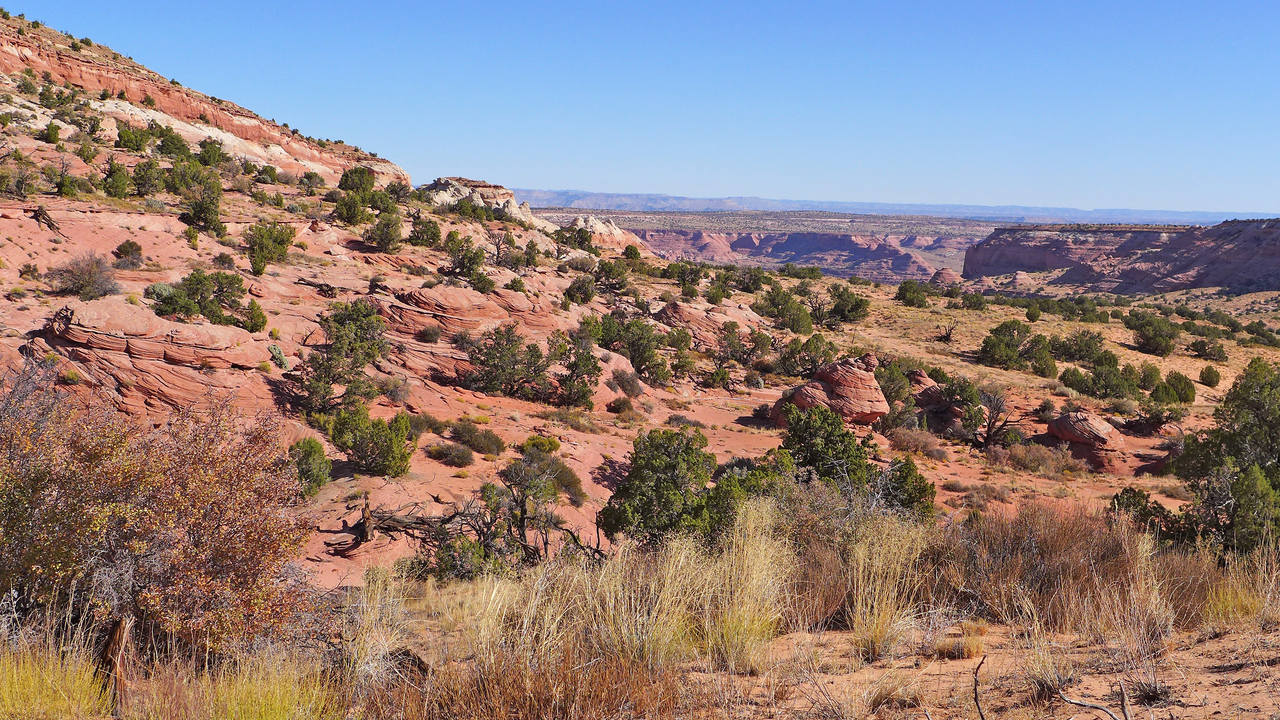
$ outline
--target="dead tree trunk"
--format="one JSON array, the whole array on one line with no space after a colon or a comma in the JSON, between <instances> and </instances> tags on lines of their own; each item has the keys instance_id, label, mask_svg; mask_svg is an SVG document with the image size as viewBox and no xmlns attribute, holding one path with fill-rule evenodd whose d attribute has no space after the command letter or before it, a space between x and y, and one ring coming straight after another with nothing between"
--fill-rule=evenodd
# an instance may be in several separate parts
<instances>
[{"instance_id":1,"label":"dead tree trunk","mask_svg":"<svg viewBox=\"0 0 1280 720\"><path fill-rule=\"evenodd\" d=\"M97 671L103 684L104 692L109 693L113 717L122 717L122 703L127 687L132 654L132 631L135 620L131 615L113 621L107 638L99 655Z\"/></svg>"}]
</instances>

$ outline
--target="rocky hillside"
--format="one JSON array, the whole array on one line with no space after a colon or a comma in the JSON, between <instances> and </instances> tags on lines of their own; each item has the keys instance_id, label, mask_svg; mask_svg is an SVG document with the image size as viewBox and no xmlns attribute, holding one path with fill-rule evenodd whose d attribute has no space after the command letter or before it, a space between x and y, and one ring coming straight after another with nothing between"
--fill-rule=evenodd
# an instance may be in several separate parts
<instances>
[{"instance_id":1,"label":"rocky hillside","mask_svg":"<svg viewBox=\"0 0 1280 720\"><path fill-rule=\"evenodd\" d=\"M713 260L724 265L814 264L876 279L951 279L961 251L991 230L989 224L918 217L847 216L828 213L639 215L534 212L504 187L475 179L444 177L415 188L395 165L343 144L300 136L249 111L183 88L86 41L15 19L0 20L0 362L8 370L38 367L64 392L96 397L141 423L156 423L177 410L214 403L283 417L282 442L304 444L333 466L316 482L300 477L317 528L305 551L310 576L322 586L357 583L361 567L384 565L416 550L403 536L360 534L349 545L325 544L373 511L434 512L473 500L531 448L564 489L546 500L557 522L589 539L639 435L656 429L691 428L718 461L756 457L781 443L787 405L826 405L875 444L875 462L884 465L917 447L921 474L940 483L939 505L958 511L1055 492L1057 479L1025 473L952 439L904 435L906 427L943 421L944 431L966 412L954 406L935 382L977 377L1007 387L1024 436L1059 445L1127 478L1164 456L1156 436L1080 448L1097 434L1051 434L1036 413L1049 391L1015 368L975 367L974 351L993 324L1025 316L1025 309L922 296L917 304L895 300L896 288L830 278L791 278L758 267L707 268L657 257L637 238L644 237L661 255ZM1108 345L1126 365L1144 362L1119 322L1105 327ZM1110 497L1110 482L1093 482L1088 470L1072 465L1083 497ZM1038 321L1056 335L1081 329L1068 321ZM1203 364L1187 354L1171 366L1191 375ZM1224 383L1245 364L1234 345ZM1261 228L1237 233L1236 243L1257 242ZM866 427L889 416L896 424L877 434ZM1018 487L988 498L988 482Z\"/></svg>"},{"instance_id":2,"label":"rocky hillside","mask_svg":"<svg viewBox=\"0 0 1280 720\"><path fill-rule=\"evenodd\" d=\"M1194 288L1221 287L1235 294L1280 289L1280 220L1234 220L1211 226L1053 225L1023 226L998 229L965 253L963 275L970 279L990 278L1018 273L1042 273L1041 284L1084 287L1096 291L1132 293L1165 292Z\"/></svg>"}]
</instances>

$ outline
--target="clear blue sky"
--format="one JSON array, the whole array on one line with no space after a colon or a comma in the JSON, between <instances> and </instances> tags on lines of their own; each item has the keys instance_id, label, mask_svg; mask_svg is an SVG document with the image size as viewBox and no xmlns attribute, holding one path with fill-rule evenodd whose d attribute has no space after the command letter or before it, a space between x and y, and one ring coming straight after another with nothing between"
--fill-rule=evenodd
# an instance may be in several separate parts
<instances>
[{"instance_id":1,"label":"clear blue sky","mask_svg":"<svg viewBox=\"0 0 1280 720\"><path fill-rule=\"evenodd\" d=\"M195 1L2 1L5 7L79 36L89 36L190 87L233 101L315 136L346 139L397 161L419 182L456 173L518 187L711 196L740 195L822 200L1051 205L1191 210L1280 211L1280 42L1280 2L961 2L490 2L486 3Z\"/></svg>"}]
</instances>

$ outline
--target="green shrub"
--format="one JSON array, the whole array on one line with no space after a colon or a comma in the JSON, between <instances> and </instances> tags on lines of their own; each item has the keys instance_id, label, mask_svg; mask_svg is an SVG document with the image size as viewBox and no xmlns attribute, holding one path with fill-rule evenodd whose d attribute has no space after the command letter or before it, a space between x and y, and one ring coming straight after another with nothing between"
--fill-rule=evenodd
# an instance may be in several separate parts
<instances>
[{"instance_id":1,"label":"green shrub","mask_svg":"<svg viewBox=\"0 0 1280 720\"><path fill-rule=\"evenodd\" d=\"M177 159L185 159L191 157L190 147L180 135L170 127L162 126L155 129L155 135L160 139L156 149L161 155Z\"/></svg>"},{"instance_id":2,"label":"green shrub","mask_svg":"<svg viewBox=\"0 0 1280 720\"><path fill-rule=\"evenodd\" d=\"M466 467L474 463L474 455L471 449L456 443L449 442L447 443L438 443L428 446L425 451L428 457L451 467Z\"/></svg>"},{"instance_id":3,"label":"green shrub","mask_svg":"<svg viewBox=\"0 0 1280 720\"><path fill-rule=\"evenodd\" d=\"M141 197L146 197L160 191L165 186L165 172L154 159L147 159L135 165L132 176L132 181L136 194Z\"/></svg>"},{"instance_id":4,"label":"green shrub","mask_svg":"<svg viewBox=\"0 0 1280 720\"><path fill-rule=\"evenodd\" d=\"M1187 512L1175 517L1168 513L1156 516L1169 536L1191 541L1202 537L1234 550L1247 552L1280 530L1280 436L1274 430L1280 423L1280 367L1260 358L1254 358L1236 380L1214 413L1215 427L1186 439L1184 451L1171 462L1171 470L1184 481L1192 497Z\"/></svg>"},{"instance_id":5,"label":"green shrub","mask_svg":"<svg viewBox=\"0 0 1280 720\"><path fill-rule=\"evenodd\" d=\"M245 231L244 239L248 247L251 269L254 275L262 275L269 264L283 261L287 256L289 248L293 245L296 231L293 226L272 221L256 223Z\"/></svg>"},{"instance_id":6,"label":"green shrub","mask_svg":"<svg viewBox=\"0 0 1280 720\"><path fill-rule=\"evenodd\" d=\"M1201 359L1219 362L1227 362L1228 356L1225 347L1221 342L1214 342L1204 339L1198 339L1193 341L1189 344L1188 349L1193 355Z\"/></svg>"},{"instance_id":7,"label":"green shrub","mask_svg":"<svg viewBox=\"0 0 1280 720\"><path fill-rule=\"evenodd\" d=\"M336 302L331 305L327 314L320 316L319 321L326 343L307 355L299 370L299 399L305 408L314 411L329 411L338 402L346 404L376 396L377 389L364 370L386 352L386 342L383 336L385 325L374 302L361 299L348 303ZM344 386L342 395L334 397L334 385Z\"/></svg>"},{"instance_id":8,"label":"green shrub","mask_svg":"<svg viewBox=\"0 0 1280 720\"><path fill-rule=\"evenodd\" d=\"M867 318L870 310L870 300L841 285L832 285L829 289L829 294L832 300L832 304L828 311L828 325L843 322L858 322Z\"/></svg>"},{"instance_id":9,"label":"green shrub","mask_svg":"<svg viewBox=\"0 0 1280 720\"><path fill-rule=\"evenodd\" d=\"M1199 379L1202 384L1210 388L1216 388L1221 379L1221 374L1214 366L1205 366L1199 374Z\"/></svg>"},{"instance_id":10,"label":"green shrub","mask_svg":"<svg viewBox=\"0 0 1280 720\"><path fill-rule=\"evenodd\" d=\"M357 404L353 407L339 410L334 418L330 434L334 446L345 453L358 469L365 473L395 477L403 475L407 472L413 447L410 437L410 424L408 413L399 413L389 421L369 418L367 406Z\"/></svg>"},{"instance_id":11,"label":"green shrub","mask_svg":"<svg viewBox=\"0 0 1280 720\"><path fill-rule=\"evenodd\" d=\"M113 253L117 259L114 263L114 267L121 269L136 269L142 265L143 259L141 245L135 241L131 240L126 240L119 244L116 248Z\"/></svg>"},{"instance_id":12,"label":"green shrub","mask_svg":"<svg viewBox=\"0 0 1280 720\"><path fill-rule=\"evenodd\" d=\"M590 277L586 276L579 276L572 281L564 293L564 297L572 303L583 304L590 302L594 297L596 292L594 280Z\"/></svg>"},{"instance_id":13,"label":"green shrub","mask_svg":"<svg viewBox=\"0 0 1280 720\"><path fill-rule=\"evenodd\" d=\"M460 238L452 231L445 242L445 249L452 263L446 272L450 274L462 277L471 277L480 271L484 264L485 254L484 249L474 247L470 237Z\"/></svg>"},{"instance_id":14,"label":"green shrub","mask_svg":"<svg viewBox=\"0 0 1280 720\"><path fill-rule=\"evenodd\" d=\"M928 299L929 293L927 288L924 284L914 280L905 280L899 285L894 299L909 307L914 307L921 308L928 307L929 303Z\"/></svg>"},{"instance_id":15,"label":"green shrub","mask_svg":"<svg viewBox=\"0 0 1280 720\"><path fill-rule=\"evenodd\" d=\"M456 441L483 455L497 455L502 453L506 447L504 441L495 433L490 430L480 428L469 420L460 420L452 425L449 436Z\"/></svg>"},{"instance_id":16,"label":"green shrub","mask_svg":"<svg viewBox=\"0 0 1280 720\"><path fill-rule=\"evenodd\" d=\"M262 308L256 300L251 299L245 311L245 315L242 322L242 327L249 332L254 333L261 331L265 328L267 321L266 315Z\"/></svg>"},{"instance_id":17,"label":"green shrub","mask_svg":"<svg viewBox=\"0 0 1280 720\"><path fill-rule=\"evenodd\" d=\"M1148 362L1144 362L1140 368L1137 384L1140 389L1149 391L1162 381L1162 375L1159 367L1152 363Z\"/></svg>"},{"instance_id":18,"label":"green shrub","mask_svg":"<svg viewBox=\"0 0 1280 720\"><path fill-rule=\"evenodd\" d=\"M330 481L331 477L332 463L326 456L322 444L314 438L308 437L295 442L289 449L289 455L296 468L301 489L304 495L310 496L315 494L323 485Z\"/></svg>"},{"instance_id":19,"label":"green shrub","mask_svg":"<svg viewBox=\"0 0 1280 720\"><path fill-rule=\"evenodd\" d=\"M441 241L441 232L439 224L434 220L418 216L413 218L410 232L406 241L411 245L432 248L439 246Z\"/></svg>"},{"instance_id":20,"label":"green shrub","mask_svg":"<svg viewBox=\"0 0 1280 720\"><path fill-rule=\"evenodd\" d=\"M339 196L336 201L333 213L338 220L352 226L363 224L369 222L373 216L365 207L365 200L362 196L352 193L346 193Z\"/></svg>"},{"instance_id":21,"label":"green shrub","mask_svg":"<svg viewBox=\"0 0 1280 720\"><path fill-rule=\"evenodd\" d=\"M200 150L197 157L198 161L203 165L207 167L216 167L229 158L220 141L210 138L204 138L199 143Z\"/></svg>"},{"instance_id":22,"label":"green shrub","mask_svg":"<svg viewBox=\"0 0 1280 720\"><path fill-rule=\"evenodd\" d=\"M1179 372L1171 371L1165 376L1165 383L1173 392L1176 396L1179 403L1189 403L1194 402L1196 395L1194 384L1187 376Z\"/></svg>"},{"instance_id":23,"label":"green shrub","mask_svg":"<svg viewBox=\"0 0 1280 720\"><path fill-rule=\"evenodd\" d=\"M363 195L373 191L375 179L373 169L362 166L357 166L345 170L340 179L338 187L342 191Z\"/></svg>"},{"instance_id":24,"label":"green shrub","mask_svg":"<svg viewBox=\"0 0 1280 720\"><path fill-rule=\"evenodd\" d=\"M496 282L491 278L482 272L476 272L469 277L468 281L472 288L481 293L486 294L493 292L496 286Z\"/></svg>"},{"instance_id":25,"label":"green shrub","mask_svg":"<svg viewBox=\"0 0 1280 720\"><path fill-rule=\"evenodd\" d=\"M403 242L402 233L402 221L400 215L396 212L385 212L380 214L376 222L366 230L363 236L364 242L374 246L380 251L386 253L394 253L399 250Z\"/></svg>"},{"instance_id":26,"label":"green shrub","mask_svg":"<svg viewBox=\"0 0 1280 720\"><path fill-rule=\"evenodd\" d=\"M1053 337L1050 342L1052 353L1060 359L1070 362L1087 363L1092 363L1095 359L1104 349L1104 339L1101 333L1085 330L1079 330L1064 338Z\"/></svg>"},{"instance_id":27,"label":"green shrub","mask_svg":"<svg viewBox=\"0 0 1280 720\"><path fill-rule=\"evenodd\" d=\"M700 495L710 481L716 465L714 455L704 451L707 444L706 437L696 430L684 428L679 430L653 429L643 433L635 439L627 473L604 508L597 514L597 527L611 539L623 533L649 543L655 543L671 533L696 528L702 518L697 510Z\"/></svg>"},{"instance_id":28,"label":"green shrub","mask_svg":"<svg viewBox=\"0 0 1280 720\"><path fill-rule=\"evenodd\" d=\"M37 139L41 140L47 143L56 145L60 140L60 126L51 120L43 130L36 135Z\"/></svg>"},{"instance_id":29,"label":"green shrub","mask_svg":"<svg viewBox=\"0 0 1280 720\"><path fill-rule=\"evenodd\" d=\"M1134 331L1134 341L1136 346L1140 351L1160 356L1167 356L1173 352L1176 346L1176 342L1181 333L1181 329L1168 320L1150 313L1143 313L1131 312L1125 321L1127 327Z\"/></svg>"},{"instance_id":30,"label":"green shrub","mask_svg":"<svg viewBox=\"0 0 1280 720\"><path fill-rule=\"evenodd\" d=\"M813 331L813 321L808 308L797 300L793 295L780 285L775 285L767 290L752 306L756 312L766 317L774 318L779 326L797 334L806 335Z\"/></svg>"}]
</instances>

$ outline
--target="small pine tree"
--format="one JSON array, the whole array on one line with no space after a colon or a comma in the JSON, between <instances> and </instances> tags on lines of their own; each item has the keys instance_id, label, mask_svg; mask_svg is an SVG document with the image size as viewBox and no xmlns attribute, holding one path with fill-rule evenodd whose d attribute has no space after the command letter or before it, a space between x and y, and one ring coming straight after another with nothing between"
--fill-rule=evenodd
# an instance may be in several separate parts
<instances>
[{"instance_id":1,"label":"small pine tree","mask_svg":"<svg viewBox=\"0 0 1280 720\"><path fill-rule=\"evenodd\" d=\"M1221 374L1216 368L1210 365L1203 368L1199 375L1200 382L1207 387L1212 388L1216 388L1221 380Z\"/></svg>"}]
</instances>

